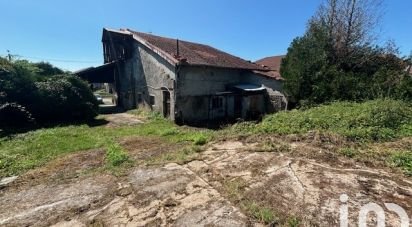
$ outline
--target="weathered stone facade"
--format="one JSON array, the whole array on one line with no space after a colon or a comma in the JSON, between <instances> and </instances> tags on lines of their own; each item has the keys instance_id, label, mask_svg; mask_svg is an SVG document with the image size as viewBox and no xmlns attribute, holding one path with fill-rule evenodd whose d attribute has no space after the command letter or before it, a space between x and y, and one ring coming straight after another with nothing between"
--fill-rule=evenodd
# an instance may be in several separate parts
<instances>
[{"instance_id":1,"label":"weathered stone facade","mask_svg":"<svg viewBox=\"0 0 412 227\"><path fill-rule=\"evenodd\" d=\"M121 64L120 68L122 71L119 77L120 88L118 94L121 98L121 106L126 109L131 109L139 107L149 107L155 111L165 113L164 106L161 104L165 102L163 93L167 92L171 95L170 102L170 118L174 120L174 98L171 97L174 95L174 88L176 79L175 72L175 66L170 64L162 58L152 52L144 46L134 41L132 56ZM152 103L154 95L154 103Z\"/></svg>"},{"instance_id":2,"label":"weathered stone facade","mask_svg":"<svg viewBox=\"0 0 412 227\"><path fill-rule=\"evenodd\" d=\"M115 87L119 105L125 109L142 108L146 107L159 112L175 121L190 124L203 124L218 120L227 120L239 118L256 118L266 113L274 111L282 107L273 105L269 96L277 91L281 91L282 85L281 81L254 73L250 70L241 68L227 68L210 65L194 65L180 59L175 59L166 53L142 39L124 31L105 30L103 34L103 41L105 56L105 62L116 62ZM249 91L234 88L240 84L252 84L262 88Z\"/></svg>"}]
</instances>

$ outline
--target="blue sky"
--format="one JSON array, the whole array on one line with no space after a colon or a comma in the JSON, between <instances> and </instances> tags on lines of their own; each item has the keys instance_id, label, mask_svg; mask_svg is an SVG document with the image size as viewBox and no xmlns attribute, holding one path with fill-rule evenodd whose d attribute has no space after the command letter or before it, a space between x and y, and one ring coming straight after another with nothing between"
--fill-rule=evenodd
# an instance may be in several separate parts
<instances>
[{"instance_id":1,"label":"blue sky","mask_svg":"<svg viewBox=\"0 0 412 227\"><path fill-rule=\"evenodd\" d=\"M101 35L103 27L116 28L127 28L159 35L207 44L248 60L256 60L267 56L285 54L292 39L303 34L305 30L307 20L314 14L321 0L175 0L71 0L67 1L59 0L0 0L0 55L7 55L6 50L10 50L12 54L19 55L34 61L46 60L64 69L73 70L101 64L103 60L102 54ZM380 44L389 39L393 39L400 48L403 55L408 55L412 49L412 18L411 14L412 0L386 0L384 9L385 14L382 20Z\"/></svg>"}]
</instances>

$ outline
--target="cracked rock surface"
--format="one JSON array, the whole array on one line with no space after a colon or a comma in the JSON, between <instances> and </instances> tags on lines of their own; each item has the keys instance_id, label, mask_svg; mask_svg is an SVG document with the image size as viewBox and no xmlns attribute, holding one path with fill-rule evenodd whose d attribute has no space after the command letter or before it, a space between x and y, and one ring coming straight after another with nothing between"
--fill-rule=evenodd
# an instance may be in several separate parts
<instances>
[{"instance_id":1,"label":"cracked rock surface","mask_svg":"<svg viewBox=\"0 0 412 227\"><path fill-rule=\"evenodd\" d=\"M203 153L203 161L196 161L188 164L189 167L211 185L220 190L224 187L224 182L237 181L241 180L245 188L243 197L253 201L259 201L267 207L272 208L285 216L298 216L303 219L303 223L309 225L314 224L324 226L339 225L339 209L341 205L340 196L345 193L349 198L348 205L351 212L349 215L350 223L357 223L360 208L364 205L373 202L384 207L384 203L394 203L402 207L412 218L412 182L407 179L400 179L392 174L384 171L366 168L352 169L341 167L335 167L327 163L319 163L315 160L292 157L274 152L253 152L253 145L230 141L213 145ZM386 217L387 226L400 226L399 216L391 212L387 212ZM375 217L370 217L372 223Z\"/></svg>"},{"instance_id":2,"label":"cracked rock surface","mask_svg":"<svg viewBox=\"0 0 412 227\"><path fill-rule=\"evenodd\" d=\"M128 185L123 187L129 187L132 193L123 197L121 196L116 196L110 205L96 211L92 210L84 215L89 219L97 220L111 226L121 224L128 226L166 225L187 226L246 226L246 218L243 214L220 195L218 191L213 188L186 167L175 164L169 164L160 168L139 168L134 170L129 176Z\"/></svg>"},{"instance_id":3,"label":"cracked rock surface","mask_svg":"<svg viewBox=\"0 0 412 227\"><path fill-rule=\"evenodd\" d=\"M351 223L356 223L359 208L371 201L380 205L389 202L399 204L412 218L412 183L406 178L400 178L386 171L366 168L348 168L274 152L254 152L255 144L247 144L237 141L227 141L209 145L195 160L183 165L172 163L161 166L140 166L131 168L125 176L121 177L100 173L73 177L70 173L97 166L104 161L97 158L104 154L97 150L74 155L55 161L43 169L31 171L0 190L0 226L183 226L251 226L261 224L250 216L236 201L231 200L225 191L228 184L232 182L242 182L242 198L257 202L276 211L277 215L294 216L300 217L303 225L335 226L339 225L340 195L348 194L349 217ZM388 226L400 226L399 218L393 213L387 212L386 221ZM371 215L370 220L375 220Z\"/></svg>"}]
</instances>

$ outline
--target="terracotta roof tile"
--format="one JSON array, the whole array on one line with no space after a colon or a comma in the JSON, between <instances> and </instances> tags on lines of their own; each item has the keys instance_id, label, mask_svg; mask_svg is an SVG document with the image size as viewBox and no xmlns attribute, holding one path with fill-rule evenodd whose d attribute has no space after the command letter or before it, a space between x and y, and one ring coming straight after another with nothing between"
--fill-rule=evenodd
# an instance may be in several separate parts
<instances>
[{"instance_id":1,"label":"terracotta roof tile","mask_svg":"<svg viewBox=\"0 0 412 227\"><path fill-rule=\"evenodd\" d=\"M257 64L269 67L271 69L279 72L280 70L281 62L284 57L285 59L285 55L280 55L282 56L273 56L264 58L257 61L256 60L256 64Z\"/></svg>"},{"instance_id":2,"label":"terracotta roof tile","mask_svg":"<svg viewBox=\"0 0 412 227\"><path fill-rule=\"evenodd\" d=\"M262 66L240 58L219 50L210 46L186 41L179 40L179 56L176 56L177 52L177 41L178 40L164 37L162 37L150 34L127 30L128 31L147 42L151 45L170 55L177 59L185 59L189 65L202 65L226 68L232 68L254 70L259 70L268 71L268 69Z\"/></svg>"},{"instance_id":3,"label":"terracotta roof tile","mask_svg":"<svg viewBox=\"0 0 412 227\"><path fill-rule=\"evenodd\" d=\"M284 80L284 79L280 74L278 71L273 71L275 70L269 71L263 71L257 70L253 70L253 73L266 77L275 79L276 80Z\"/></svg>"}]
</instances>

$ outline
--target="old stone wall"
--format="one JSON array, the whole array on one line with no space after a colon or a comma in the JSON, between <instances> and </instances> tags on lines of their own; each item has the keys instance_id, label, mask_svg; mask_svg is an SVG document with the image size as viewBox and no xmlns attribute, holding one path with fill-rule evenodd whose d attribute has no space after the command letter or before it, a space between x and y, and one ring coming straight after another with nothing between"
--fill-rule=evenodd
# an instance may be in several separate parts
<instances>
[{"instance_id":1,"label":"old stone wall","mask_svg":"<svg viewBox=\"0 0 412 227\"><path fill-rule=\"evenodd\" d=\"M242 72L241 70L235 70L202 66L197 67L189 66L182 66L179 71L177 81L176 104L176 108L180 120L184 123L195 123L204 124L213 119L222 119L233 116L233 99L222 93L226 92L229 86L239 83ZM220 100L213 101L214 98ZM217 101L219 105L213 103Z\"/></svg>"},{"instance_id":2,"label":"old stone wall","mask_svg":"<svg viewBox=\"0 0 412 227\"><path fill-rule=\"evenodd\" d=\"M247 118L258 117L267 112L272 112L276 109L270 99L269 95L276 91L280 91L281 87L281 81L277 81L254 74L244 70L227 69L212 67L205 67L183 66L179 71L177 80L176 101L176 110L178 114L178 118L185 123L194 123L205 124L210 121L224 119ZM239 94L228 93L230 87L237 84L252 84L265 86L267 90L265 93L256 95L244 95L240 98L239 105L242 108L236 114L235 105L235 99Z\"/></svg>"},{"instance_id":3,"label":"old stone wall","mask_svg":"<svg viewBox=\"0 0 412 227\"><path fill-rule=\"evenodd\" d=\"M125 109L142 108L148 108L161 113L165 113L164 94L169 92L170 98L170 111L169 118L174 119L174 99L175 70L173 66L162 58L138 42L134 42L133 47L134 50L131 58L124 61L121 71L120 81L121 87L121 95L123 95L123 102L122 104Z\"/></svg>"},{"instance_id":4,"label":"old stone wall","mask_svg":"<svg viewBox=\"0 0 412 227\"><path fill-rule=\"evenodd\" d=\"M206 66L173 65L146 46L134 40L127 39L122 42L132 42L125 44L120 42L112 42L109 47L106 43L104 48L112 50L110 56L117 56L118 50L124 52L117 66L115 78L119 105L125 109L142 108L147 108L161 113L173 120L177 120L189 123L203 123L217 119L242 118L249 116L257 116L275 110L275 101L270 100L271 94L279 94L275 91L281 91L281 82L255 74L246 70L221 68ZM264 94L254 95L245 95L239 98L239 94L230 93L230 87L239 84L252 84L265 86L267 90ZM129 48L125 53L125 45Z\"/></svg>"}]
</instances>

